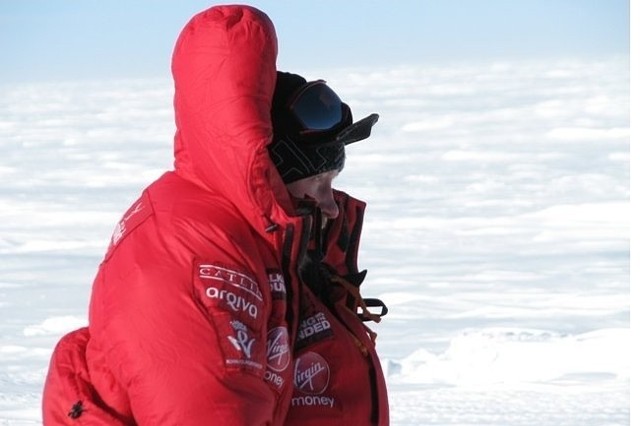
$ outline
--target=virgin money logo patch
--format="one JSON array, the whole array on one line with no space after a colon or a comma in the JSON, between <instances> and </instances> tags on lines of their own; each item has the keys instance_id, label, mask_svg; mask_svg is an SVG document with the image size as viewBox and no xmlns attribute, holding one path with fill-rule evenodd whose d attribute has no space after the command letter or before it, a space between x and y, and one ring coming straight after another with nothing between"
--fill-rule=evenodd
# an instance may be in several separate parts
<instances>
[{"instance_id":1,"label":"virgin money logo patch","mask_svg":"<svg viewBox=\"0 0 640 426\"><path fill-rule=\"evenodd\" d=\"M291 356L290 354L288 332L286 327L280 326L281 327L276 327L270 330L267 337L267 363L270 368L275 371L280 372L284 371L289 365Z\"/></svg>"},{"instance_id":2,"label":"virgin money logo patch","mask_svg":"<svg viewBox=\"0 0 640 426\"><path fill-rule=\"evenodd\" d=\"M291 352L289 346L289 337L287 328L283 326L279 326L271 329L267 336L267 356L266 354L267 368L264 378L278 392L282 390L285 380L283 376L284 372L290 364L291 358Z\"/></svg>"},{"instance_id":3,"label":"virgin money logo patch","mask_svg":"<svg viewBox=\"0 0 640 426\"><path fill-rule=\"evenodd\" d=\"M330 371L329 366L325 359L316 352L306 352L296 359L294 369L294 385L297 390L308 395L318 395L323 393L328 387L330 378Z\"/></svg>"}]
</instances>

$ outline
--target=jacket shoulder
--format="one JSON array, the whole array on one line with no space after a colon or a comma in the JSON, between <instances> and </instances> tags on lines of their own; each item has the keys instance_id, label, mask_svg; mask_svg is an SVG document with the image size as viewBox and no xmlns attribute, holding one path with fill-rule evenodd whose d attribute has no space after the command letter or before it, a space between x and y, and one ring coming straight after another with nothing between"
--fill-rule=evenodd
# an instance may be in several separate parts
<instances>
[{"instance_id":1,"label":"jacket shoulder","mask_svg":"<svg viewBox=\"0 0 640 426\"><path fill-rule=\"evenodd\" d=\"M245 221L245 216L240 213L235 205L223 196L200 187L174 174L167 174L147 189L153 210L155 230L168 246L180 246L197 254L210 251L214 247L224 246L227 250L229 245L241 249L247 249L254 245L253 241L257 238L253 231L253 227Z\"/></svg>"}]
</instances>

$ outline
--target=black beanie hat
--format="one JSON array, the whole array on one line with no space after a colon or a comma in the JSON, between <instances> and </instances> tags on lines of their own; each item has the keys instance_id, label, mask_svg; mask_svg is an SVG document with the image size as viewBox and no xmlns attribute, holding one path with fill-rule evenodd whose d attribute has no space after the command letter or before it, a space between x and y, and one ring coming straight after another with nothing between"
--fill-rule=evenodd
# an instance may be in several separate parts
<instances>
[{"instance_id":1,"label":"black beanie hat","mask_svg":"<svg viewBox=\"0 0 640 426\"><path fill-rule=\"evenodd\" d=\"M272 103L271 118L273 130L273 141L268 147L270 156L285 183L289 183L332 170L342 171L345 161L345 145L369 137L372 127L378 119L378 114L373 114L353 124L350 108L342 102L343 118L341 123L330 130L309 137L300 135L301 126L289 109L289 101L307 82L304 78L297 74L278 72Z\"/></svg>"}]
</instances>

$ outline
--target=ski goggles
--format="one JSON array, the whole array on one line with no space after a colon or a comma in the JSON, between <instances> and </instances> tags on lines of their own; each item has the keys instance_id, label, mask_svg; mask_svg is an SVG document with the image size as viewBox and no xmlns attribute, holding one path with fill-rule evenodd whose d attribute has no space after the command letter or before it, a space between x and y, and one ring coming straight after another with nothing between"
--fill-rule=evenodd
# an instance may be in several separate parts
<instances>
[{"instance_id":1,"label":"ski goggles","mask_svg":"<svg viewBox=\"0 0 640 426\"><path fill-rule=\"evenodd\" d=\"M304 84L292 97L288 103L288 109L301 127L300 135L327 132L336 129L339 125L344 123L350 119L350 112L346 106L332 89L328 87L325 81L321 80L317 80Z\"/></svg>"},{"instance_id":2,"label":"ski goggles","mask_svg":"<svg viewBox=\"0 0 640 426\"><path fill-rule=\"evenodd\" d=\"M288 110L298 123L301 128L298 135L312 143L320 139L326 141L328 137L332 141L347 144L365 139L370 136L372 126L378 121L378 114L373 114L353 124L351 110L323 80L318 80L307 83L298 90L288 102Z\"/></svg>"}]
</instances>

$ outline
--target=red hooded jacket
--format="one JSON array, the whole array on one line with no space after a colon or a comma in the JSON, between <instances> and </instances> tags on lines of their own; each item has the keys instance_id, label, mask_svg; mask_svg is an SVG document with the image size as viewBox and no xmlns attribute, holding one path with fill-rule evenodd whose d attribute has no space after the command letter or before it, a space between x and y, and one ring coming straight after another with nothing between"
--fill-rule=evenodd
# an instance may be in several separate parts
<instances>
[{"instance_id":1,"label":"red hooded jacket","mask_svg":"<svg viewBox=\"0 0 640 426\"><path fill-rule=\"evenodd\" d=\"M356 258L364 204L336 190L335 196L342 212L330 226L325 264L333 275L327 283L329 307L299 279L300 264L309 245L311 216L296 209L265 148L271 139L270 105L276 78L277 39L271 20L261 12L246 6L219 6L196 15L182 31L175 48L172 65L175 82L175 168L147 187L118 223L93 285L88 326L64 336L54 350L44 389L43 416L45 425L79 424L94 425L267 425L388 424L388 405L384 380L370 332L356 315L359 287L343 279L357 277Z\"/></svg>"}]
</instances>

